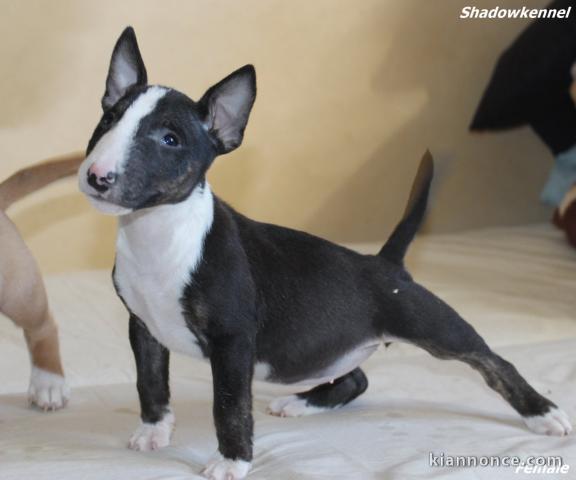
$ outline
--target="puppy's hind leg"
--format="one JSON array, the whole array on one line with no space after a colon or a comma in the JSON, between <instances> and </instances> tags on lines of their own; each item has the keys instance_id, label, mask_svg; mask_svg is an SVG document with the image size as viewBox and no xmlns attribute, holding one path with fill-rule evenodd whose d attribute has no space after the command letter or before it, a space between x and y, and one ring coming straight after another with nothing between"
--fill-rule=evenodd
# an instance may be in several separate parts
<instances>
[{"instance_id":1,"label":"puppy's hind leg","mask_svg":"<svg viewBox=\"0 0 576 480\"><path fill-rule=\"evenodd\" d=\"M368 388L368 381L364 373L360 368L356 368L347 374L337 378L332 382L321 384L308 391L275 399L270 404L267 411L272 415L284 417L292 417L308 415L340 407L347 404L362 394Z\"/></svg>"},{"instance_id":2,"label":"puppy's hind leg","mask_svg":"<svg viewBox=\"0 0 576 480\"><path fill-rule=\"evenodd\" d=\"M493 352L471 325L464 320L450 307L418 284L411 284L397 293L399 321L387 326L388 333L413 344L420 346L434 356L441 359L453 359L462 361L479 371L488 385L502 396L522 417L528 428L537 433L542 434L562 436L570 433L572 429L567 415L552 402L535 391L518 372L514 366Z\"/></svg>"},{"instance_id":3,"label":"puppy's hind leg","mask_svg":"<svg viewBox=\"0 0 576 480\"><path fill-rule=\"evenodd\" d=\"M59 353L58 328L47 311L47 318L41 328L23 331L27 342L32 361L30 383L28 394L29 402L46 411L61 409L69 402L70 390L65 380Z\"/></svg>"},{"instance_id":4,"label":"puppy's hind leg","mask_svg":"<svg viewBox=\"0 0 576 480\"><path fill-rule=\"evenodd\" d=\"M0 242L9 255L0 256L0 278L2 285L0 291L0 310L17 325L23 329L31 360L31 375L28 395L30 403L44 410L55 410L65 406L69 398L69 390L66 384L60 359L57 327L50 313L43 281L32 255L19 235L15 227L4 214L0 211Z\"/></svg>"},{"instance_id":5,"label":"puppy's hind leg","mask_svg":"<svg viewBox=\"0 0 576 480\"><path fill-rule=\"evenodd\" d=\"M21 304L17 306L12 303L6 308L4 313L23 329L31 360L31 372L28 396L30 404L34 405L45 411L57 410L65 406L69 400L70 392L65 380L59 350L58 329L45 303L36 297L27 304Z\"/></svg>"}]
</instances>

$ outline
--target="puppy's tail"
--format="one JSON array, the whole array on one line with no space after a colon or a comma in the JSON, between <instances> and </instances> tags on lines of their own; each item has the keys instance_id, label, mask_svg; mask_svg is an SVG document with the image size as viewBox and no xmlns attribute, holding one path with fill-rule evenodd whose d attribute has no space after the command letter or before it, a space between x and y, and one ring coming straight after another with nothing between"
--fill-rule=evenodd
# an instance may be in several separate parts
<instances>
[{"instance_id":1,"label":"puppy's tail","mask_svg":"<svg viewBox=\"0 0 576 480\"><path fill-rule=\"evenodd\" d=\"M69 176L74 175L77 171L85 156L83 152L76 152L51 158L42 162L20 170L15 173L0 184L0 210L5 210L15 202L33 192L59 179Z\"/></svg>"},{"instance_id":2,"label":"puppy's tail","mask_svg":"<svg viewBox=\"0 0 576 480\"><path fill-rule=\"evenodd\" d=\"M434 168L433 156L427 150L422 159L413 183L408 203L402 219L396 227L386 243L379 252L378 255L397 265L402 266L405 255L408 248L419 228L423 220L426 210L430 188L433 176Z\"/></svg>"}]
</instances>

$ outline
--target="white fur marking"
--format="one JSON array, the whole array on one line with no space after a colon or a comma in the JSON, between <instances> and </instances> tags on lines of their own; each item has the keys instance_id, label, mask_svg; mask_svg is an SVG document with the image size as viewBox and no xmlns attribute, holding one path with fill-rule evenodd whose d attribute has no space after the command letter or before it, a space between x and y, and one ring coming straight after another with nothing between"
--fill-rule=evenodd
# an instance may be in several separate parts
<instances>
[{"instance_id":1,"label":"white fur marking","mask_svg":"<svg viewBox=\"0 0 576 480\"><path fill-rule=\"evenodd\" d=\"M268 413L275 416L286 417L297 417L320 413L330 409L315 406L307 405L305 400L294 395L288 395L290 396L279 397L275 399L268 405L267 412Z\"/></svg>"},{"instance_id":2,"label":"white fur marking","mask_svg":"<svg viewBox=\"0 0 576 480\"><path fill-rule=\"evenodd\" d=\"M95 194L94 190L87 182L87 173L89 168L96 164L101 171L114 172L118 175L122 173L129 150L142 119L153 111L160 99L169 91L165 87L153 86L138 97L127 109L118 123L102 136L80 167L78 173L79 187L82 192L88 195ZM110 206L106 208L105 202L95 200L89 197L94 206L105 213L119 214ZM106 199L106 193L101 196Z\"/></svg>"},{"instance_id":3,"label":"white fur marking","mask_svg":"<svg viewBox=\"0 0 576 480\"><path fill-rule=\"evenodd\" d=\"M209 461L202 473L203 476L211 480L237 480L244 479L247 475L251 467L251 463L243 460L233 460L224 458L218 451Z\"/></svg>"},{"instance_id":4,"label":"white fur marking","mask_svg":"<svg viewBox=\"0 0 576 480\"><path fill-rule=\"evenodd\" d=\"M175 418L172 412L168 411L164 416L161 421L154 423L142 423L136 430L131 437L128 444L128 448L138 451L147 451L160 449L169 445L175 422Z\"/></svg>"},{"instance_id":5,"label":"white fur marking","mask_svg":"<svg viewBox=\"0 0 576 480\"><path fill-rule=\"evenodd\" d=\"M139 211L120 217L117 244L115 280L121 295L128 306L146 325L153 336L168 349L196 357L202 357L196 338L186 324L180 299L202 256L204 239L212 224L213 218L213 197L207 182L204 188L197 187L185 201L174 205L164 205Z\"/></svg>"},{"instance_id":6,"label":"white fur marking","mask_svg":"<svg viewBox=\"0 0 576 480\"><path fill-rule=\"evenodd\" d=\"M528 428L535 433L554 436L563 436L567 435L573 430L569 419L566 413L562 410L554 407L550 411L543 415L537 416L523 417L523 419Z\"/></svg>"},{"instance_id":7,"label":"white fur marking","mask_svg":"<svg viewBox=\"0 0 576 480\"><path fill-rule=\"evenodd\" d=\"M37 406L45 411L60 409L67 404L70 396L70 390L67 385L64 377L58 374L46 371L33 365L32 368L28 393L29 403Z\"/></svg>"},{"instance_id":8,"label":"white fur marking","mask_svg":"<svg viewBox=\"0 0 576 480\"><path fill-rule=\"evenodd\" d=\"M253 377L257 380L267 380L270 374L270 365L266 363L262 362L259 362L255 364Z\"/></svg>"},{"instance_id":9,"label":"white fur marking","mask_svg":"<svg viewBox=\"0 0 576 480\"><path fill-rule=\"evenodd\" d=\"M118 205L96 198L92 196L88 195L87 197L91 205L95 208L101 213L107 215L116 216L125 215L132 212L133 210L129 208L122 207Z\"/></svg>"},{"instance_id":10,"label":"white fur marking","mask_svg":"<svg viewBox=\"0 0 576 480\"><path fill-rule=\"evenodd\" d=\"M395 294L398 294L399 290L399 288L398 290L397 288L393 290L394 295Z\"/></svg>"},{"instance_id":11,"label":"white fur marking","mask_svg":"<svg viewBox=\"0 0 576 480\"><path fill-rule=\"evenodd\" d=\"M300 385L305 386L309 385L314 386L329 382L346 374L352 371L362 363L377 350L381 342L379 338L360 345L344 354L335 362L323 371L316 373L313 377L291 384L298 386Z\"/></svg>"}]
</instances>

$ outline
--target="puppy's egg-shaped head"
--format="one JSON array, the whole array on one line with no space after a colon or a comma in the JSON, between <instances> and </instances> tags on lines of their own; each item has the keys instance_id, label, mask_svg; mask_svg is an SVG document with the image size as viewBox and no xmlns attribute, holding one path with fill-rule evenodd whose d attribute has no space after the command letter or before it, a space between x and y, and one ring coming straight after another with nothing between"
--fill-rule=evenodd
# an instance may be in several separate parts
<instances>
[{"instance_id":1,"label":"puppy's egg-shaped head","mask_svg":"<svg viewBox=\"0 0 576 480\"><path fill-rule=\"evenodd\" d=\"M133 30L129 27L123 33L117 42L113 52L106 84L106 91L102 100L103 114L88 144L87 156L79 171L79 187L99 210L107 214L121 215L140 209L180 202L187 198L196 186L204 182L206 172L216 156L233 150L241 144L243 135L256 94L255 72L251 65L242 67L208 90L197 103L176 90L161 86L147 84L147 76Z\"/></svg>"}]
</instances>

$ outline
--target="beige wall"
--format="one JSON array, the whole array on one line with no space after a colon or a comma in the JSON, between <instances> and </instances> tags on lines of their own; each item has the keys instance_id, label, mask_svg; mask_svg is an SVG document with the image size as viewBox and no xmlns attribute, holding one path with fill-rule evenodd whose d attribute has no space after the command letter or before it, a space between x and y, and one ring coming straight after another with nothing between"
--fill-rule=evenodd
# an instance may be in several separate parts
<instances>
[{"instance_id":1,"label":"beige wall","mask_svg":"<svg viewBox=\"0 0 576 480\"><path fill-rule=\"evenodd\" d=\"M262 0L222 1L194 0L138 1L14 1L2 0L0 22L1 101L0 118L0 177L44 157L84 147L99 115L99 104L112 45L124 26L131 23L136 29L151 81L172 85L197 99L207 87L244 63L256 64L260 92L242 148L218 161L209 176L215 192L252 217L312 231L338 241L369 241L384 238L402 210L419 157L428 146L438 159L438 176L427 230L446 231L482 226L547 220L548 212L538 205L538 193L552 160L549 154L529 130L482 136L469 135L466 128L498 54L526 24L520 20L466 21L457 19L461 8L470 2L453 0ZM66 181L37 194L13 208L12 215L46 272L112 265L115 220L98 215L77 192L74 181ZM477 6L494 6L504 2L476 1ZM547 2L526 0L522 4L538 6Z\"/></svg>"}]
</instances>

